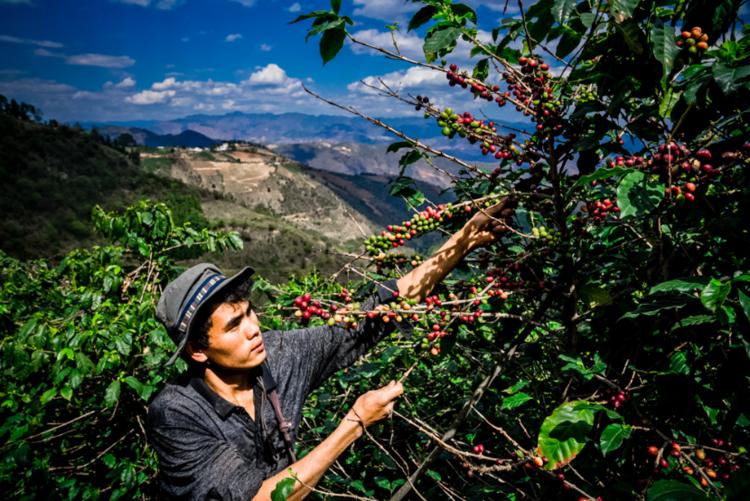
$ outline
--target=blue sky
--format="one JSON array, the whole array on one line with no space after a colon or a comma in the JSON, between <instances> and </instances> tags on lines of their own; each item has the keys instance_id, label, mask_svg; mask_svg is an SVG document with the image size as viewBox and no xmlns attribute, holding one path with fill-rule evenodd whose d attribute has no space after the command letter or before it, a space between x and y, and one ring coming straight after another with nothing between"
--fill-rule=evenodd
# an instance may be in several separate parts
<instances>
[{"instance_id":1,"label":"blue sky","mask_svg":"<svg viewBox=\"0 0 750 501\"><path fill-rule=\"evenodd\" d=\"M325 96L377 116L415 115L411 108L375 94L359 81L376 83L379 78L400 91L414 95L420 93L460 109L482 112L466 93L450 92L443 74L386 59L356 45L346 45L338 57L323 67L318 51L317 38L304 42L309 23L289 24L297 15L317 9L329 9L329 0L0 0L0 94L33 104L43 111L45 117L66 121L107 121L175 118L199 113L222 114L234 111L276 113L298 111L314 114L343 113L309 96L302 88L303 84ZM350 15L358 23L349 30L359 39L382 46L391 46L391 36L385 26L395 21L403 27L395 35L402 54L422 60L421 33L406 33L407 20L421 5L401 0L342 0L342 13ZM502 19L505 1L463 0L477 10L481 40L490 41L490 31ZM448 60L466 68L471 64L467 44L461 43ZM508 110L489 105L488 115L502 119L518 119ZM745 2L743 17L749 12Z\"/></svg>"},{"instance_id":2,"label":"blue sky","mask_svg":"<svg viewBox=\"0 0 750 501\"><path fill-rule=\"evenodd\" d=\"M357 81L382 77L408 91L418 88L446 91L444 79L374 55L361 48L346 46L338 57L324 67L318 53L317 39L303 40L309 23L289 24L298 14L329 7L328 1L249 0L0 0L0 93L41 107L45 117L66 121L164 119L200 113L304 111L310 113L336 114L336 110L310 97L300 88L303 83L320 93L381 116L410 114L408 109L374 95ZM367 42L391 43L385 26L396 20L404 26L418 5L399 0L344 0L341 12L352 16L358 23L351 31ZM502 15L502 2L471 2L490 30ZM397 36L403 54L421 58L421 41L418 35L402 30ZM467 62L468 55L465 50L453 60Z\"/></svg>"}]
</instances>

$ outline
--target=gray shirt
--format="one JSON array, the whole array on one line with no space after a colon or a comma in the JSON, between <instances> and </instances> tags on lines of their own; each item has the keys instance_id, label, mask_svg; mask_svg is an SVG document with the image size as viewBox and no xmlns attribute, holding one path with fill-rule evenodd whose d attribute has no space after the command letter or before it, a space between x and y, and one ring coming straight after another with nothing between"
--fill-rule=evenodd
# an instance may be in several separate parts
<instances>
[{"instance_id":1,"label":"gray shirt","mask_svg":"<svg viewBox=\"0 0 750 501\"><path fill-rule=\"evenodd\" d=\"M256 370L257 383L254 388L255 422L243 408L227 401L214 392L198 377L176 384L169 384L155 397L148 410L148 436L159 457L161 491L169 498L249 501L258 491L263 481L291 464L272 408L267 398L260 370ZM384 323L378 319L361 321L357 329L320 326L282 332L270 331L263 334L268 366L278 386L283 414L292 423L291 435L296 439L304 402L307 396L327 378L340 369L348 366L391 331L393 323ZM393 299L392 290L396 290L395 280L378 287L378 292L364 302L362 309L367 310Z\"/></svg>"}]
</instances>

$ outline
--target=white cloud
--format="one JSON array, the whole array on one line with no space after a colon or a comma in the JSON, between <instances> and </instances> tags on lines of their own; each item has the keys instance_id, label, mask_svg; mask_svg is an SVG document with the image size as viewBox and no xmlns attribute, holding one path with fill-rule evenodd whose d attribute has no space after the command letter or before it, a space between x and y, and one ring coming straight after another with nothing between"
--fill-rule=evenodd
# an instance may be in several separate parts
<instances>
[{"instance_id":1,"label":"white cloud","mask_svg":"<svg viewBox=\"0 0 750 501\"><path fill-rule=\"evenodd\" d=\"M286 72L280 67L273 63L271 63L250 75L247 82L251 84L279 84L284 83L287 79Z\"/></svg>"},{"instance_id":2,"label":"white cloud","mask_svg":"<svg viewBox=\"0 0 750 501\"><path fill-rule=\"evenodd\" d=\"M114 88L123 89L133 87L136 85L136 82L132 77L128 76L118 83L114 85Z\"/></svg>"},{"instance_id":3,"label":"white cloud","mask_svg":"<svg viewBox=\"0 0 750 501\"><path fill-rule=\"evenodd\" d=\"M288 11L294 13L299 12L301 9L301 5L299 4L301 3L295 2L288 8Z\"/></svg>"},{"instance_id":4,"label":"white cloud","mask_svg":"<svg viewBox=\"0 0 750 501\"><path fill-rule=\"evenodd\" d=\"M5 35L0 35L0 42L4 42L17 44L32 45L45 48L62 48L63 44L56 42L45 40L40 40L28 39Z\"/></svg>"},{"instance_id":5,"label":"white cloud","mask_svg":"<svg viewBox=\"0 0 750 501\"><path fill-rule=\"evenodd\" d=\"M411 88L440 87L446 85L446 79L442 72L435 71L428 68L414 66L405 71L396 71L380 76L369 76L360 81L349 84L346 88L351 92L361 92L367 94L378 94L378 92L366 85L378 87L382 87L381 81L396 92Z\"/></svg>"},{"instance_id":6,"label":"white cloud","mask_svg":"<svg viewBox=\"0 0 750 501\"><path fill-rule=\"evenodd\" d=\"M173 77L168 77L170 78L167 78L161 82L154 83L151 88L158 91L165 90L175 85L176 81L177 80Z\"/></svg>"},{"instance_id":7,"label":"white cloud","mask_svg":"<svg viewBox=\"0 0 750 501\"><path fill-rule=\"evenodd\" d=\"M246 7L252 7L256 2L256 0L230 0L232 1L240 4Z\"/></svg>"},{"instance_id":8,"label":"white cloud","mask_svg":"<svg viewBox=\"0 0 750 501\"><path fill-rule=\"evenodd\" d=\"M225 41L230 43L243 38L242 34L236 33L232 33L234 34L230 34L225 37Z\"/></svg>"},{"instance_id":9,"label":"white cloud","mask_svg":"<svg viewBox=\"0 0 750 501\"><path fill-rule=\"evenodd\" d=\"M131 66L135 64L135 60L127 56L115 56L91 53L83 54L70 56L66 58L66 63L72 65L94 66L108 68L123 68Z\"/></svg>"},{"instance_id":10,"label":"white cloud","mask_svg":"<svg viewBox=\"0 0 750 501\"><path fill-rule=\"evenodd\" d=\"M32 3L31 0L0 0L0 4L6 4L17 5L26 4L30 5Z\"/></svg>"},{"instance_id":11,"label":"white cloud","mask_svg":"<svg viewBox=\"0 0 750 501\"><path fill-rule=\"evenodd\" d=\"M234 100L227 100L222 103L222 109L227 110L233 110L236 104Z\"/></svg>"},{"instance_id":12,"label":"white cloud","mask_svg":"<svg viewBox=\"0 0 750 501\"><path fill-rule=\"evenodd\" d=\"M188 37L183 37L179 40L184 43L191 41L190 40L190 38Z\"/></svg>"},{"instance_id":13,"label":"white cloud","mask_svg":"<svg viewBox=\"0 0 750 501\"><path fill-rule=\"evenodd\" d=\"M261 51L265 52L269 52L272 50L272 46L268 44L264 43L262 43L259 48L260 48Z\"/></svg>"},{"instance_id":14,"label":"white cloud","mask_svg":"<svg viewBox=\"0 0 750 501\"><path fill-rule=\"evenodd\" d=\"M67 57L64 54L60 53L53 52L43 48L39 48L34 50L34 54L38 56L45 57L54 57L63 58Z\"/></svg>"},{"instance_id":15,"label":"white cloud","mask_svg":"<svg viewBox=\"0 0 750 501\"><path fill-rule=\"evenodd\" d=\"M146 105L162 103L176 94L176 91L172 90L159 91L145 90L126 98L126 101L138 105Z\"/></svg>"}]
</instances>

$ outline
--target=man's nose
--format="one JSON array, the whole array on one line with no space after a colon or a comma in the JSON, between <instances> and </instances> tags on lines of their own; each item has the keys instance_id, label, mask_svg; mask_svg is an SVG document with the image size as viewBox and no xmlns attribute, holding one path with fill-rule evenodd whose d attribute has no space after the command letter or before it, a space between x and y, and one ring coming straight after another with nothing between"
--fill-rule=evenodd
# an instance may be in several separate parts
<instances>
[{"instance_id":1,"label":"man's nose","mask_svg":"<svg viewBox=\"0 0 750 501\"><path fill-rule=\"evenodd\" d=\"M248 338L252 338L256 336L260 333L260 329L258 323L253 321L249 318L245 318L242 323L242 327L245 333Z\"/></svg>"}]
</instances>

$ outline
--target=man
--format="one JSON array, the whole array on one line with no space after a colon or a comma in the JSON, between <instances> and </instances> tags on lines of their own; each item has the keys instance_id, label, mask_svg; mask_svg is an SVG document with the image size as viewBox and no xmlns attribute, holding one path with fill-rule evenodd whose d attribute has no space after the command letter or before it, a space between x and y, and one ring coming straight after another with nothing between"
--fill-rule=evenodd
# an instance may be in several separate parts
<instances>
[{"instance_id":1,"label":"man","mask_svg":"<svg viewBox=\"0 0 750 501\"><path fill-rule=\"evenodd\" d=\"M337 457L371 425L391 414L395 399L403 393L402 384L394 382L359 397L334 432L301 459L294 458L292 446L298 427L305 398L329 376L349 365L387 334L391 325L372 319L361 321L356 329L322 326L289 331L261 333L255 313L245 298L253 271L248 268L227 279L213 265L202 264L189 269L166 287L157 306L157 315L177 345L175 356L182 356L190 364L193 377L183 384L170 384L156 396L149 408L148 433L160 461L160 484L165 495L175 498L225 500L266 500L279 482L290 476L290 468L296 481L290 499L303 499ZM512 201L506 200L474 216L430 258L401 278L380 285L376 294L363 303L362 310L370 310L397 297L421 301L471 250L493 241L512 212Z\"/></svg>"}]
</instances>

